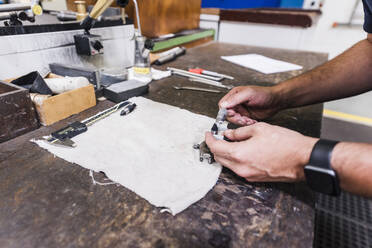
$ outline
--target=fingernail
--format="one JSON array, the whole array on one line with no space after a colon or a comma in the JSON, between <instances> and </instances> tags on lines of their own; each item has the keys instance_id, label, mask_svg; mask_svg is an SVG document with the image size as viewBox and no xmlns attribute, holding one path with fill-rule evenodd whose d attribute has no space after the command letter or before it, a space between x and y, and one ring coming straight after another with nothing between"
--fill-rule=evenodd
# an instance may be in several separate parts
<instances>
[{"instance_id":1,"label":"fingernail","mask_svg":"<svg viewBox=\"0 0 372 248\"><path fill-rule=\"evenodd\" d=\"M221 108L226 108L228 105L228 103L226 102L222 102L220 105Z\"/></svg>"}]
</instances>

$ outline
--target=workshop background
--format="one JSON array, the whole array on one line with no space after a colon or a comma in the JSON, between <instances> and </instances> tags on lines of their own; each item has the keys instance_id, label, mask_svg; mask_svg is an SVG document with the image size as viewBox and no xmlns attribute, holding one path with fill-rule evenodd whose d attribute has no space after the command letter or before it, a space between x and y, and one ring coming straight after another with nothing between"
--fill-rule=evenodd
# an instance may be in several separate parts
<instances>
[{"instance_id":1,"label":"workshop background","mask_svg":"<svg viewBox=\"0 0 372 248\"><path fill-rule=\"evenodd\" d=\"M365 38L366 34L362 28L364 15L362 1L358 0L264 0L251 1L225 0L203 0L201 4L202 8L211 8L234 9L267 7L272 8L293 8L322 10L313 25L305 30L301 28L284 28L276 25L256 24L250 24L239 22L221 21L218 15L203 9L200 18L200 27L216 29L215 39L219 41L239 44L290 49L294 49L327 53L330 60L357 42ZM372 93L366 93L358 96L326 103L325 108L322 133L323 137L353 141L372 142L372 133L369 128L372 124L372 113L370 109L372 102ZM46 0L42 2L45 9L52 10L67 10L67 5L74 1L54 0ZM260 28L258 36L256 32L252 38L252 32ZM236 32L237 29L246 31L242 32Z\"/></svg>"},{"instance_id":2,"label":"workshop background","mask_svg":"<svg viewBox=\"0 0 372 248\"><path fill-rule=\"evenodd\" d=\"M319 53L325 58L332 59L359 41L367 37L362 27L364 19L362 0L201 0L183 1L169 0L153 0L138 0L143 35L153 39L152 56L176 46L181 46L190 49L208 44L213 41L246 46L291 50L307 55L302 51ZM314 233L314 247L372 247L372 204L368 199L345 193L339 198L332 198L318 194L316 202L316 217ZM321 127L321 137L329 139L360 142L372 142L372 92L349 98L325 103ZM40 4L43 10L43 15L35 15L35 22L24 21L24 26L56 23L61 20L71 21L71 13L75 22L81 3L89 9L97 2L93 0L79 1L69 0L0 0L0 6L11 3ZM53 110L38 117L40 124L47 126L95 105L95 99L91 100L73 113L69 113L62 117L53 115ZM117 39L125 36L125 46L132 48L133 44L126 28L118 35L105 30L98 34L110 36L105 42L119 48ZM0 80L13 80L10 67L5 60L9 54L0 47ZM126 60L105 44L105 53L123 66L133 64L131 60ZM127 20L137 24L135 7L131 1L125 9ZM16 34L21 30L15 28L5 31L0 35ZM36 123L29 123L24 130L30 131L36 129ZM111 11L117 15L123 14L114 3ZM65 69L55 66L53 72L60 72ZM112 22L109 26L115 26L114 21L107 17L106 22ZM23 67L26 73L32 63ZM162 40L170 34L173 39ZM10 135L9 140L21 134ZM83 63L91 61L83 59ZM165 9L158 9L161 5ZM279 80L274 77L268 79ZM108 17L111 13L105 12ZM289 19L288 16L297 16ZM1 20L0 27L4 26ZM110 87L111 82L105 86ZM94 64L99 66L99 61ZM142 10L147 9L146 14ZM99 87L97 81L95 87ZM158 247L164 247L161 243ZM37 40L42 43L42 39Z\"/></svg>"}]
</instances>

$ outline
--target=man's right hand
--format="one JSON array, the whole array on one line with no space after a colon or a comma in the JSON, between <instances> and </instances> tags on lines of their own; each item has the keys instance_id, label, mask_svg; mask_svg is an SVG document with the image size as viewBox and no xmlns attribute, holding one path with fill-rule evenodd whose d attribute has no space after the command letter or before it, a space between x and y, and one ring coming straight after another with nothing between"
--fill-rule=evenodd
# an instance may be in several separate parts
<instances>
[{"instance_id":1,"label":"man's right hand","mask_svg":"<svg viewBox=\"0 0 372 248\"><path fill-rule=\"evenodd\" d=\"M280 101L280 96L274 85L273 87L250 86L241 86L234 88L220 100L219 105L222 108L227 108L227 119L231 122L242 126L254 124L256 120L260 120L265 119L275 114L282 109L282 105Z\"/></svg>"}]
</instances>

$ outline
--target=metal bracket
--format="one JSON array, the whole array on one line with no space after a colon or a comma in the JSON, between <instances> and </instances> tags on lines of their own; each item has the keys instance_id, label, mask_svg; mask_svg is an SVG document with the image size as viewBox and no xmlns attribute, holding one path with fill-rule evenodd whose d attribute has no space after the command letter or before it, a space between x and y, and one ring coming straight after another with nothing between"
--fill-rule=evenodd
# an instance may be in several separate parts
<instances>
[{"instance_id":1,"label":"metal bracket","mask_svg":"<svg viewBox=\"0 0 372 248\"><path fill-rule=\"evenodd\" d=\"M193 148L199 150L199 158L200 162L204 162L202 161L207 160L208 163L211 164L215 162L214 157L209 148L205 142L206 141L204 141L199 144L197 144L193 145Z\"/></svg>"}]
</instances>

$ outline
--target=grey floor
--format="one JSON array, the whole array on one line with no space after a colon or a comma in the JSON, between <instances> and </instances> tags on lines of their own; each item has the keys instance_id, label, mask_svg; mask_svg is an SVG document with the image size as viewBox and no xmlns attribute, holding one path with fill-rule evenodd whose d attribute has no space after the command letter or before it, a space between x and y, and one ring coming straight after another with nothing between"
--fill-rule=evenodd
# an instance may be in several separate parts
<instances>
[{"instance_id":1,"label":"grey floor","mask_svg":"<svg viewBox=\"0 0 372 248\"><path fill-rule=\"evenodd\" d=\"M361 142L372 143L372 126L363 125L355 123L324 117L322 123L321 137L327 139L344 141L355 142Z\"/></svg>"}]
</instances>

